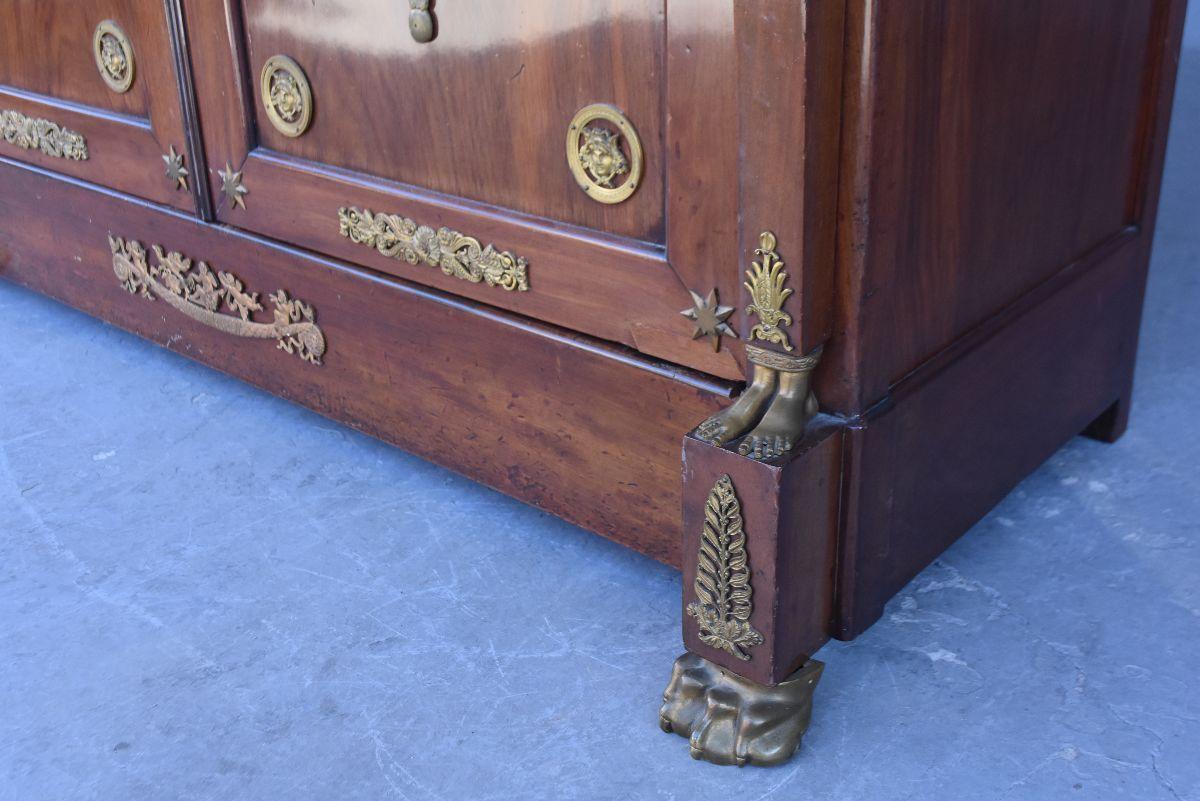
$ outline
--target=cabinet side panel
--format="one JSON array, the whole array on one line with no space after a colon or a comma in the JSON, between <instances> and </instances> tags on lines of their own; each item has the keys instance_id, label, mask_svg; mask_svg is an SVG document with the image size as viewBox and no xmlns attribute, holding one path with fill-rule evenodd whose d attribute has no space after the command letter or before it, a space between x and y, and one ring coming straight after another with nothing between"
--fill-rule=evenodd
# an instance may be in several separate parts
<instances>
[{"instance_id":1,"label":"cabinet side panel","mask_svg":"<svg viewBox=\"0 0 1200 801\"><path fill-rule=\"evenodd\" d=\"M1026 3L933 1L900 3L859 0L850 34L861 53L855 64L871 74L847 81L848 159L860 166L855 184L843 185L842 223L861 234L842 237L842 269L861 271L858 281L842 281L856 296L843 302L845 325L861 325L857 351L839 355L841 362L855 362L862 374L858 387L829 396L839 412L856 413L882 397L892 383L1071 264L1145 220L1137 199L1147 171L1148 121L1156 115L1164 22L1183 5L1173 0L1038 0Z\"/></svg>"}]
</instances>

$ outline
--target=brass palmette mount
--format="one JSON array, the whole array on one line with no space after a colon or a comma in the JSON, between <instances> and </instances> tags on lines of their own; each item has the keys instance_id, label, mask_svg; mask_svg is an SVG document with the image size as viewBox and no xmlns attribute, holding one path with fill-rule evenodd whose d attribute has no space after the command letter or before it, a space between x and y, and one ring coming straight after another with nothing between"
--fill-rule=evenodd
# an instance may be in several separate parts
<instances>
[{"instance_id":1,"label":"brass palmette mount","mask_svg":"<svg viewBox=\"0 0 1200 801\"><path fill-rule=\"evenodd\" d=\"M152 248L156 262L150 265L145 248L139 242L108 235L113 260L113 270L122 287L132 294L139 294L148 300L161 299L191 319L228 334L251 339L275 339L278 349L319 366L327 348L323 333L316 323L315 312L311 306L291 297L282 288L269 297L274 307L272 323L259 323L251 319L252 313L263 310L256 293L247 292L241 280L229 272L215 272L203 261L196 263L179 252L168 252L156 244ZM222 307L231 314L221 314Z\"/></svg>"},{"instance_id":2,"label":"brass palmette mount","mask_svg":"<svg viewBox=\"0 0 1200 801\"><path fill-rule=\"evenodd\" d=\"M747 280L744 285L751 294L752 302L746 309L746 314L759 317L759 322L751 329L750 338L782 345L787 352L794 350L787 333L782 327L792 325L793 317L782 309L784 304L794 291L785 286L788 278L784 263L776 251L777 243L775 235L769 231L761 233L759 247L754 251L760 261L753 262L750 270L746 271Z\"/></svg>"},{"instance_id":3,"label":"brass palmette mount","mask_svg":"<svg viewBox=\"0 0 1200 801\"><path fill-rule=\"evenodd\" d=\"M798 357L747 344L744 349L753 368L749 386L733 405L703 422L694 432L698 438L722 447L744 437L738 445L738 453L757 460L775 459L786 455L801 437L809 420L819 412L817 400L811 389L811 375L819 361L821 348L806 356ZM749 340L759 340L782 346L787 351L795 350L784 327L793 324L793 318L782 307L794 291L785 285L788 279L784 263L776 251L777 239L770 231L762 233L755 253L758 258L746 272L746 287L753 299L745 313L758 318L749 335Z\"/></svg>"}]
</instances>

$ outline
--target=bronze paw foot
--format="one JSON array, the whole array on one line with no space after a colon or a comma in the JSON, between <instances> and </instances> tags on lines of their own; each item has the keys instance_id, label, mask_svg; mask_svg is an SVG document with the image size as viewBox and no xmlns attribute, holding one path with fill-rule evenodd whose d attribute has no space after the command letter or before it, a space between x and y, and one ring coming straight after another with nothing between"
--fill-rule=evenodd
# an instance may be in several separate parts
<instances>
[{"instance_id":1,"label":"bronze paw foot","mask_svg":"<svg viewBox=\"0 0 1200 801\"><path fill-rule=\"evenodd\" d=\"M810 723L814 691L823 670L823 663L812 659L787 680L776 686L761 685L733 674L690 652L676 659L671 680L664 694L664 703L660 712L660 723L663 730L689 738L692 757L723 765L777 765L787 761L796 751Z\"/></svg>"}]
</instances>

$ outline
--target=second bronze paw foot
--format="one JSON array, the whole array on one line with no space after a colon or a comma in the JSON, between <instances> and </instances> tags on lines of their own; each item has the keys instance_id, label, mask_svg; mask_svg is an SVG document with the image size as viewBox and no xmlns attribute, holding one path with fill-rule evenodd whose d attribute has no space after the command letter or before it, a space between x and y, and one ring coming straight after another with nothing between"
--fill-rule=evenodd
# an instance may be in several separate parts
<instances>
[{"instance_id":1,"label":"second bronze paw foot","mask_svg":"<svg viewBox=\"0 0 1200 801\"><path fill-rule=\"evenodd\" d=\"M811 721L813 693L823 670L823 664L813 659L786 681L776 686L761 685L735 675L694 654L688 653L677 659L660 714L660 724L664 731L676 733L689 739L691 757L722 765L776 765L785 762L795 753Z\"/></svg>"}]
</instances>

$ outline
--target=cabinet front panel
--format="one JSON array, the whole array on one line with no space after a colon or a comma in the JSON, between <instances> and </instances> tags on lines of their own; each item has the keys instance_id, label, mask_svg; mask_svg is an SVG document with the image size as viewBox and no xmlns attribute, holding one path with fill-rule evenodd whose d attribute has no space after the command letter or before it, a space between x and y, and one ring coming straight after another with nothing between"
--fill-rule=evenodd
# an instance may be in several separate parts
<instances>
[{"instance_id":1,"label":"cabinet front panel","mask_svg":"<svg viewBox=\"0 0 1200 801\"><path fill-rule=\"evenodd\" d=\"M0 154L176 207L194 210L191 155L187 144L175 68L168 5L160 0L8 0L0 17ZM166 173L173 147L175 168L169 178Z\"/></svg>"},{"instance_id":2,"label":"cabinet front panel","mask_svg":"<svg viewBox=\"0 0 1200 801\"><path fill-rule=\"evenodd\" d=\"M241 4L245 51L260 145L295 157L609 233L655 242L663 241L662 83L665 25L663 0L441 0L432 6L433 40L419 43L410 29L409 0L247 0ZM567 131L578 110L597 102L617 107L631 123L645 151L642 182L628 199L614 205L597 202L580 188L567 165ZM279 54L294 60L311 86L312 116L302 136L288 136L276 129L264 107L260 74L269 59Z\"/></svg>"},{"instance_id":3,"label":"cabinet front panel","mask_svg":"<svg viewBox=\"0 0 1200 801\"><path fill-rule=\"evenodd\" d=\"M116 92L109 89L102 78L93 55L93 37L96 27L105 20L115 20L127 35L135 52L135 69L154 57L151 49L163 47L161 24L161 4L136 0L9 0L0 31L0 79L5 85L75 103L138 117L149 117L149 107L145 91ZM152 7L156 13L146 14L146 7Z\"/></svg>"}]
</instances>

